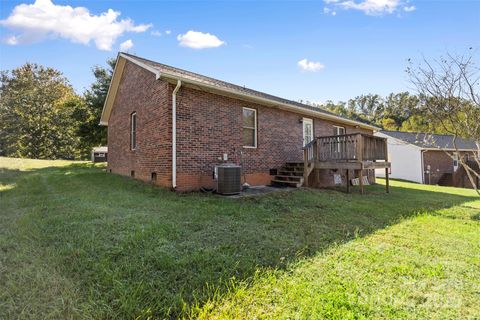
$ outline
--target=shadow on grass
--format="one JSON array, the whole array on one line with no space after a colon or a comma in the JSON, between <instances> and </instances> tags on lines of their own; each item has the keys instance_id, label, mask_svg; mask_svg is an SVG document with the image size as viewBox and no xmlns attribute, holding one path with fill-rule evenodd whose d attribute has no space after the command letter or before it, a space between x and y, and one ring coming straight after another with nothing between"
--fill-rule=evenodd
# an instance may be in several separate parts
<instances>
[{"instance_id":1,"label":"shadow on grass","mask_svg":"<svg viewBox=\"0 0 480 320\"><path fill-rule=\"evenodd\" d=\"M291 192L281 192L254 198L233 199L201 194L177 194L120 176L109 174L97 167L77 164L65 167L52 167L27 171L1 169L0 176L1 185L13 185L0 192L1 211L7 217L0 229L4 231L7 227L22 246L31 246L40 253L51 257L62 274L73 282L80 293L83 301L74 308L84 316L96 318L171 317L188 316L192 304L200 305L214 295L223 295L231 284L239 280L249 280L259 268L284 268L304 257L312 256L335 244L346 242L366 235L421 212L446 208L477 199L465 195L442 192L440 188L425 190L407 188L408 184L394 183L389 194L385 194L383 185L367 187L367 195L347 194L331 190L313 190L307 189ZM3 248L7 257L14 254ZM14 223L20 218L21 224Z\"/></svg>"}]
</instances>

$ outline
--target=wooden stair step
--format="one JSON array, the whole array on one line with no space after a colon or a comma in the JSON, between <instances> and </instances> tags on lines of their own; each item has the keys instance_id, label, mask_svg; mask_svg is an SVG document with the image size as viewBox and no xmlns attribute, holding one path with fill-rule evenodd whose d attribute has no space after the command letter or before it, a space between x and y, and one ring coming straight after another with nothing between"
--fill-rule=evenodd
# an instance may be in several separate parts
<instances>
[{"instance_id":1,"label":"wooden stair step","mask_svg":"<svg viewBox=\"0 0 480 320\"><path fill-rule=\"evenodd\" d=\"M280 168L280 170L289 171L302 171L302 173L304 169L303 165L302 167L284 167Z\"/></svg>"},{"instance_id":2,"label":"wooden stair step","mask_svg":"<svg viewBox=\"0 0 480 320\"><path fill-rule=\"evenodd\" d=\"M293 171L279 170L278 173L280 175L301 176L303 176L303 171Z\"/></svg>"},{"instance_id":3,"label":"wooden stair step","mask_svg":"<svg viewBox=\"0 0 480 320\"><path fill-rule=\"evenodd\" d=\"M280 180L278 179L282 180L286 179L292 181L298 181L303 179L303 176L290 176L280 175L276 175L274 179Z\"/></svg>"},{"instance_id":4,"label":"wooden stair step","mask_svg":"<svg viewBox=\"0 0 480 320\"><path fill-rule=\"evenodd\" d=\"M293 181L279 180L274 179L273 178L272 183L277 184L284 185L288 185L297 187L301 187L302 183L301 183L297 181Z\"/></svg>"},{"instance_id":5,"label":"wooden stair step","mask_svg":"<svg viewBox=\"0 0 480 320\"><path fill-rule=\"evenodd\" d=\"M304 163L286 163L284 167L295 168L303 167L304 165Z\"/></svg>"},{"instance_id":6,"label":"wooden stair step","mask_svg":"<svg viewBox=\"0 0 480 320\"><path fill-rule=\"evenodd\" d=\"M301 167L289 167L283 166L285 167L282 167L278 170L291 171L303 171L304 167L303 166Z\"/></svg>"}]
</instances>

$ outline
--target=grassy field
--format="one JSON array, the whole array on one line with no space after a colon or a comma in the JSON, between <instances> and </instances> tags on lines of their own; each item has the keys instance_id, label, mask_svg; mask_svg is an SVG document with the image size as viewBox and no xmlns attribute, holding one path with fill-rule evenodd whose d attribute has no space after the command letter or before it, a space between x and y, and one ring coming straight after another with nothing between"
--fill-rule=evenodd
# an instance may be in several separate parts
<instances>
[{"instance_id":1,"label":"grassy field","mask_svg":"<svg viewBox=\"0 0 480 320\"><path fill-rule=\"evenodd\" d=\"M360 319L364 318L407 319L479 319L480 313L480 201L471 190L429 186L392 181L392 194L386 195L382 185L368 187L366 195L348 194L330 190L301 190L251 198L233 199L201 194L176 194L126 178L106 173L102 167L64 161L21 160L0 158L0 318L66 319L167 318L296 318Z\"/></svg>"}]
</instances>

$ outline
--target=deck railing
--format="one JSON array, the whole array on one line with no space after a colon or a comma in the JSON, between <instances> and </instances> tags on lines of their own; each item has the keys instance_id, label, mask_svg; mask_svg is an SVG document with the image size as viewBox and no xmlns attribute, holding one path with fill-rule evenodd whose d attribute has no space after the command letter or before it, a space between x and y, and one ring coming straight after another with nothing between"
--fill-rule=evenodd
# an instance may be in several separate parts
<instances>
[{"instance_id":1,"label":"deck railing","mask_svg":"<svg viewBox=\"0 0 480 320\"><path fill-rule=\"evenodd\" d=\"M387 143L385 138L359 133L342 135L317 137L304 147L304 155L306 162L317 161L323 162L332 161L367 161L386 160L388 159L387 150Z\"/></svg>"},{"instance_id":2,"label":"deck railing","mask_svg":"<svg viewBox=\"0 0 480 320\"><path fill-rule=\"evenodd\" d=\"M350 169L358 170L357 179L362 194L364 191L363 181L364 173L364 169L381 168L385 168L386 182L386 192L389 193L389 174L388 169L391 165L388 161L387 144L387 139L360 133L351 134L319 137L315 138L304 147L304 186L309 186L309 175L316 169L336 169L341 168L346 169L346 179L347 193L350 189ZM320 182L319 170L316 170L314 185ZM378 160L384 161L382 162L375 162Z\"/></svg>"}]
</instances>

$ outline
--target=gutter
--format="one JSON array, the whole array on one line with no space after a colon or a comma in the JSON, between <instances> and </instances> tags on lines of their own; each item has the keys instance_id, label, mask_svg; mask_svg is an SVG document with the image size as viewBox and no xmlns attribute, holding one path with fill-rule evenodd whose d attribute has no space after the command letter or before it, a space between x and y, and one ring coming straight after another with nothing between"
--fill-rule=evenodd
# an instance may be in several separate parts
<instances>
[{"instance_id":1,"label":"gutter","mask_svg":"<svg viewBox=\"0 0 480 320\"><path fill-rule=\"evenodd\" d=\"M233 89L221 88L215 85L202 82L162 72L160 77L179 81L178 80L201 87L205 87L218 92L225 92L235 96L238 96L264 104L282 107L287 110L306 115L318 117L324 119L342 123L375 131L379 131L382 129L377 127L341 117L317 111L295 106L287 103L283 103L265 98L239 92Z\"/></svg>"},{"instance_id":2,"label":"gutter","mask_svg":"<svg viewBox=\"0 0 480 320\"><path fill-rule=\"evenodd\" d=\"M236 90L217 86L213 84L207 83L184 77L162 72L161 74L157 69L130 56L120 53L118 57L122 57L155 74L157 79L164 78L182 82L186 84L187 83L201 87L208 88L215 91L224 92L229 94L272 106L282 107L287 110L306 115L308 115L346 124L375 131L380 131L381 129L377 127L341 117L313 110L310 110L290 104L277 101L240 92Z\"/></svg>"},{"instance_id":3,"label":"gutter","mask_svg":"<svg viewBox=\"0 0 480 320\"><path fill-rule=\"evenodd\" d=\"M177 185L176 184L176 101L177 93L179 90L182 84L181 80L178 80L175 89L173 90L172 97L172 189L175 189Z\"/></svg>"}]
</instances>

